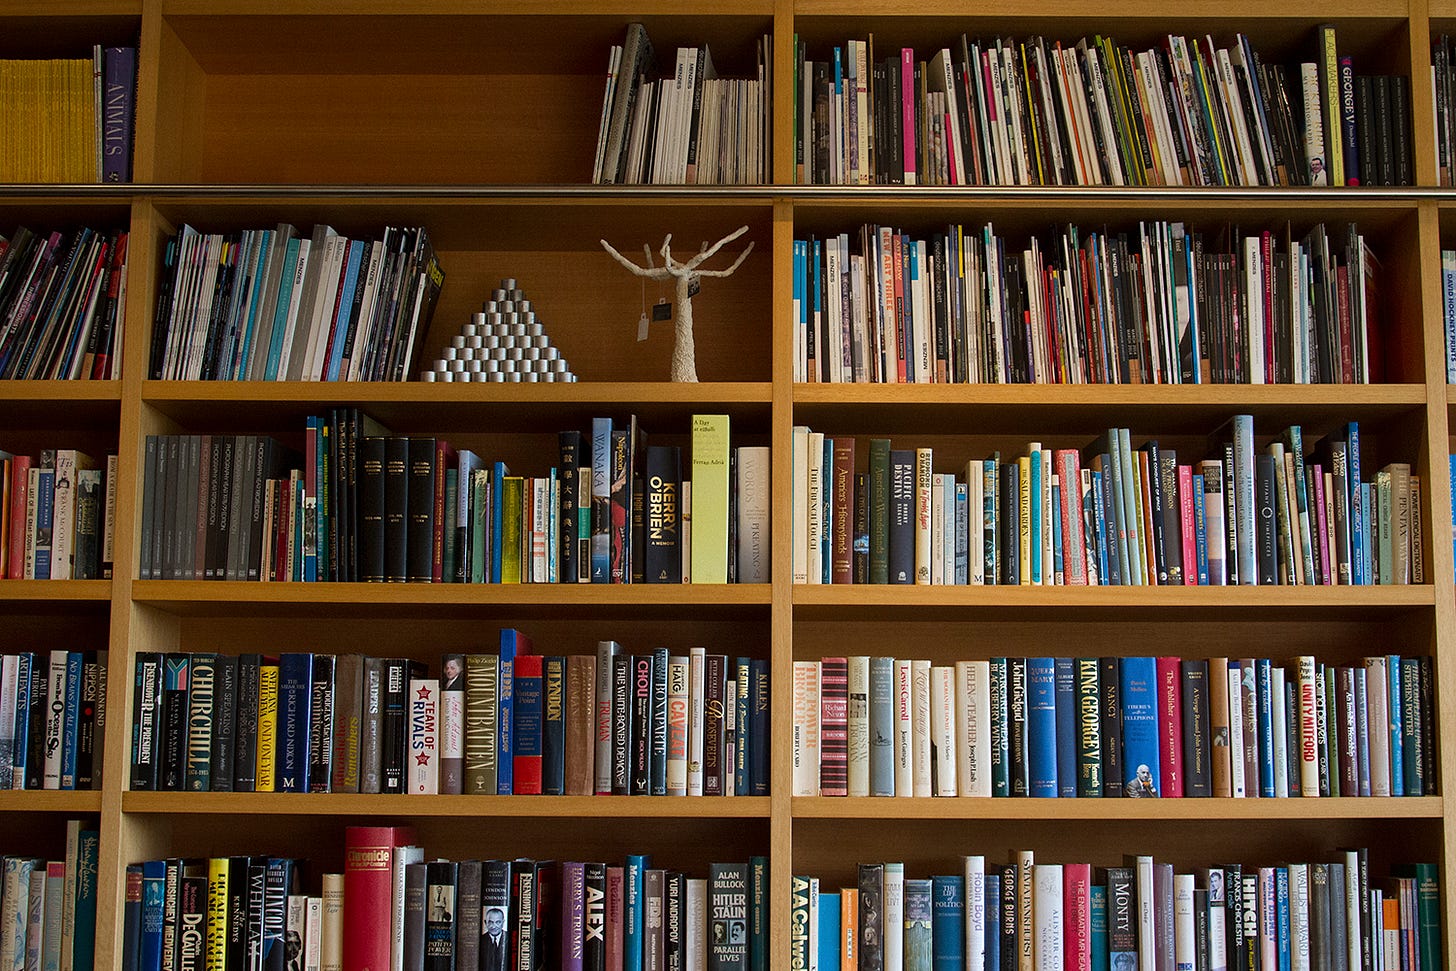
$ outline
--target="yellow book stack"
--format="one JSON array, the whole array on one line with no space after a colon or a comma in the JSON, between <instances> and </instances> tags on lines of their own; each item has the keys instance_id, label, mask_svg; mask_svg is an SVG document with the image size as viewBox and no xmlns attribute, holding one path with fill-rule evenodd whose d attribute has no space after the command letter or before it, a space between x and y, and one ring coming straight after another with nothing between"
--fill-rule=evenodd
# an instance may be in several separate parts
<instances>
[{"instance_id":1,"label":"yellow book stack","mask_svg":"<svg viewBox=\"0 0 1456 971\"><path fill-rule=\"evenodd\" d=\"M93 59L0 60L0 147L0 182L29 183L94 182L98 180L95 75Z\"/></svg>"}]
</instances>

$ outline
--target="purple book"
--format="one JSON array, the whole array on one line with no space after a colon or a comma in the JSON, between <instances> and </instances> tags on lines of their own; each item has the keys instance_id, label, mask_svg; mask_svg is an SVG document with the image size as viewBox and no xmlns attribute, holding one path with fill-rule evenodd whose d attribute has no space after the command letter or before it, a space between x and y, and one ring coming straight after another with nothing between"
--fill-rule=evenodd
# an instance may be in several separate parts
<instances>
[{"instance_id":1,"label":"purple book","mask_svg":"<svg viewBox=\"0 0 1456 971\"><path fill-rule=\"evenodd\" d=\"M135 97L137 62L137 50L129 47L109 47L103 49L103 116L102 181L106 183L130 183L132 179L132 154L135 112Z\"/></svg>"},{"instance_id":2,"label":"purple book","mask_svg":"<svg viewBox=\"0 0 1456 971\"><path fill-rule=\"evenodd\" d=\"M585 917L585 863L567 862L562 864L561 939L561 971L583 971L586 930Z\"/></svg>"}]
</instances>

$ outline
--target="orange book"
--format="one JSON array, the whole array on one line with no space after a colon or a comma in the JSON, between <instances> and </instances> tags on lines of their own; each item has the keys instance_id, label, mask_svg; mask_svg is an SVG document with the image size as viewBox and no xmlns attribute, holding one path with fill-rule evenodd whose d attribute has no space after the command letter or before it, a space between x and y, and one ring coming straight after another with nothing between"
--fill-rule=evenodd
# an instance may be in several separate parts
<instances>
[{"instance_id":1,"label":"orange book","mask_svg":"<svg viewBox=\"0 0 1456 971\"><path fill-rule=\"evenodd\" d=\"M859 912L859 888L844 888L840 890L841 898L841 971L858 971Z\"/></svg>"}]
</instances>

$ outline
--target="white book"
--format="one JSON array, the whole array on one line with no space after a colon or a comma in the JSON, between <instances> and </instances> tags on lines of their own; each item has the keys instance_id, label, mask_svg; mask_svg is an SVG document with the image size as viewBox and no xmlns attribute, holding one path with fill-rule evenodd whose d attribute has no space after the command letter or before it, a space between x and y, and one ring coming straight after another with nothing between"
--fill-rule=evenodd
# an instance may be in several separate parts
<instances>
[{"instance_id":1,"label":"white book","mask_svg":"<svg viewBox=\"0 0 1456 971\"><path fill-rule=\"evenodd\" d=\"M990 704L990 661L957 661L955 675L957 727L958 791L961 796L991 797Z\"/></svg>"},{"instance_id":2,"label":"white book","mask_svg":"<svg viewBox=\"0 0 1456 971\"><path fill-rule=\"evenodd\" d=\"M1273 753L1275 792L1276 797L1284 798L1289 796L1289 760L1287 747L1289 714L1287 710L1287 700L1285 687L1286 673L1281 667L1273 667L1271 673L1271 695L1270 702L1273 736Z\"/></svg>"},{"instance_id":3,"label":"white book","mask_svg":"<svg viewBox=\"0 0 1456 971\"><path fill-rule=\"evenodd\" d=\"M1139 971L1157 971L1157 958L1155 949L1156 923L1154 905L1154 862L1152 856L1139 856L1129 862L1133 865L1138 915Z\"/></svg>"},{"instance_id":4,"label":"white book","mask_svg":"<svg viewBox=\"0 0 1456 971\"><path fill-rule=\"evenodd\" d=\"M1243 706L1241 702L1242 675L1236 664L1231 663L1230 668L1224 674L1228 682L1229 712L1229 746L1231 754L1230 765L1231 794L1235 798L1245 798L1247 794L1243 755L1244 743Z\"/></svg>"},{"instance_id":5,"label":"white book","mask_svg":"<svg viewBox=\"0 0 1456 971\"><path fill-rule=\"evenodd\" d=\"M32 860L16 857L6 857L3 866L3 902L0 906L0 968L10 971L14 968L24 968L26 946L25 929L28 923L30 874L34 864Z\"/></svg>"},{"instance_id":6,"label":"white book","mask_svg":"<svg viewBox=\"0 0 1456 971\"><path fill-rule=\"evenodd\" d=\"M1371 796L1391 796L1390 742L1389 735L1390 718L1388 712L1389 706L1387 658L1383 656L1365 657L1364 662L1369 748L1368 756L1371 791Z\"/></svg>"},{"instance_id":7,"label":"white book","mask_svg":"<svg viewBox=\"0 0 1456 971\"><path fill-rule=\"evenodd\" d=\"M1345 886L1339 889L1345 896L1346 935L1348 967L1353 968L1361 966L1361 934L1359 856L1358 851L1343 851L1345 866Z\"/></svg>"},{"instance_id":8,"label":"white book","mask_svg":"<svg viewBox=\"0 0 1456 971\"><path fill-rule=\"evenodd\" d=\"M944 585L946 581L945 573L946 561L944 554L944 541L946 534L946 510L942 475L934 472L931 477L930 499L931 503L931 547L930 584L935 585ZM954 507L950 512L954 517Z\"/></svg>"},{"instance_id":9,"label":"white book","mask_svg":"<svg viewBox=\"0 0 1456 971\"><path fill-rule=\"evenodd\" d=\"M593 169L593 184L602 183L602 163L611 120L611 108L616 86L622 53L622 45L613 45L611 49L599 125L599 133Z\"/></svg>"},{"instance_id":10,"label":"white book","mask_svg":"<svg viewBox=\"0 0 1456 971\"><path fill-rule=\"evenodd\" d=\"M792 742L793 796L818 796L820 773L820 664L815 661L795 661L793 665L793 711Z\"/></svg>"},{"instance_id":11,"label":"white book","mask_svg":"<svg viewBox=\"0 0 1456 971\"><path fill-rule=\"evenodd\" d=\"M309 355L304 368L303 380L323 380L326 375L327 362L331 348L332 330L339 302L342 298L341 285L347 269L350 240L341 235L329 239L328 259L319 280L315 304L315 316L311 323Z\"/></svg>"},{"instance_id":12,"label":"white book","mask_svg":"<svg viewBox=\"0 0 1456 971\"><path fill-rule=\"evenodd\" d=\"M687 740L690 700L689 696L690 660L686 655L669 656L667 678L668 704L668 726L669 736L666 769L666 791L668 796L687 796ZM680 740L673 737L675 726L680 726Z\"/></svg>"},{"instance_id":13,"label":"white book","mask_svg":"<svg viewBox=\"0 0 1456 971\"><path fill-rule=\"evenodd\" d=\"M687 795L700 797L703 793L704 713L703 707L706 655L706 648L696 647L689 649L689 750L687 772Z\"/></svg>"},{"instance_id":14,"label":"white book","mask_svg":"<svg viewBox=\"0 0 1456 971\"><path fill-rule=\"evenodd\" d=\"M837 236L824 239L823 248L825 264L823 321L828 324L816 333L824 345L819 352L829 361L829 381L838 383L849 380L851 375L844 375L842 363L842 342L844 338L841 283L845 270L841 248Z\"/></svg>"},{"instance_id":15,"label":"white book","mask_svg":"<svg viewBox=\"0 0 1456 971\"><path fill-rule=\"evenodd\" d=\"M296 315L291 315L290 326L284 337L284 348L288 356L288 367L286 373L280 363L279 378L286 376L288 380L304 380L311 357L313 326L321 291L320 278L325 272L331 259L331 241L338 235L330 226L315 224L310 241L309 258L301 283L301 289L295 285L298 308Z\"/></svg>"},{"instance_id":16,"label":"white book","mask_svg":"<svg viewBox=\"0 0 1456 971\"><path fill-rule=\"evenodd\" d=\"M913 771L913 691L912 662L907 659L896 659L894 666L894 693L895 715L894 763L895 793L896 797L909 797L914 794Z\"/></svg>"},{"instance_id":17,"label":"white book","mask_svg":"<svg viewBox=\"0 0 1456 971\"><path fill-rule=\"evenodd\" d=\"M915 532L914 549L915 581L917 585L931 584L932 538L932 448L917 448L915 452L914 485L914 500Z\"/></svg>"},{"instance_id":18,"label":"white book","mask_svg":"<svg viewBox=\"0 0 1456 971\"><path fill-rule=\"evenodd\" d=\"M883 971L903 971L904 881L904 863L886 862L883 868L883 897L882 901L883 923Z\"/></svg>"},{"instance_id":19,"label":"white book","mask_svg":"<svg viewBox=\"0 0 1456 971\"><path fill-rule=\"evenodd\" d=\"M707 880L699 878L686 879L685 971L707 971Z\"/></svg>"},{"instance_id":20,"label":"white book","mask_svg":"<svg viewBox=\"0 0 1456 971\"><path fill-rule=\"evenodd\" d=\"M439 716L438 707L439 679L411 679L409 683L408 721L410 730L408 755L406 759L409 775L407 790L411 795L436 795L439 791Z\"/></svg>"},{"instance_id":21,"label":"white book","mask_svg":"<svg viewBox=\"0 0 1456 971\"><path fill-rule=\"evenodd\" d=\"M1303 655L1296 658L1297 666L1296 696L1298 701L1298 739L1300 746L1300 795L1307 798L1317 798L1319 794L1318 772L1319 764L1318 739L1318 707L1316 697L1316 665L1313 656Z\"/></svg>"},{"instance_id":22,"label":"white book","mask_svg":"<svg viewBox=\"0 0 1456 971\"><path fill-rule=\"evenodd\" d=\"M411 864L424 862L424 849L418 846L405 846L394 849L393 859L393 900L391 910L392 967L403 967L404 953L404 934L403 930L406 889L406 868Z\"/></svg>"},{"instance_id":23,"label":"white book","mask_svg":"<svg viewBox=\"0 0 1456 971\"><path fill-rule=\"evenodd\" d=\"M1034 971L1063 971L1064 953L1064 917L1063 870L1060 864L1037 864L1034 868L1033 907L1035 926Z\"/></svg>"},{"instance_id":24,"label":"white book","mask_svg":"<svg viewBox=\"0 0 1456 971\"><path fill-rule=\"evenodd\" d=\"M25 971L39 971L42 967L45 925L47 918L46 906L48 867L45 861L38 860L30 875L28 891L29 905L26 933Z\"/></svg>"},{"instance_id":25,"label":"white book","mask_svg":"<svg viewBox=\"0 0 1456 971\"><path fill-rule=\"evenodd\" d=\"M956 668L949 666L935 666L930 669L930 704L933 795L952 797L958 795L956 701Z\"/></svg>"},{"instance_id":26,"label":"white book","mask_svg":"<svg viewBox=\"0 0 1456 971\"><path fill-rule=\"evenodd\" d=\"M1289 864L1289 914L1291 945L1291 971L1310 971L1309 876L1308 864Z\"/></svg>"},{"instance_id":27,"label":"white book","mask_svg":"<svg viewBox=\"0 0 1456 971\"><path fill-rule=\"evenodd\" d=\"M807 971L819 971L819 963L818 958L820 946L819 933L820 879L816 877L810 877L808 883L808 930Z\"/></svg>"},{"instance_id":28,"label":"white book","mask_svg":"<svg viewBox=\"0 0 1456 971\"><path fill-rule=\"evenodd\" d=\"M1200 868L1197 872L1199 880L1208 892L1208 932L1209 950L1208 971L1228 971L1227 962L1226 909L1225 872L1219 868Z\"/></svg>"},{"instance_id":29,"label":"white book","mask_svg":"<svg viewBox=\"0 0 1456 971\"><path fill-rule=\"evenodd\" d=\"M1304 112L1304 141L1309 185L1323 186L1328 184L1328 161L1325 157L1325 135L1317 64L1310 62L1303 62L1299 66Z\"/></svg>"},{"instance_id":30,"label":"white book","mask_svg":"<svg viewBox=\"0 0 1456 971\"><path fill-rule=\"evenodd\" d=\"M847 794L852 797L869 795L869 657L864 655L855 655L847 657L847 769L848 775Z\"/></svg>"},{"instance_id":31,"label":"white book","mask_svg":"<svg viewBox=\"0 0 1456 971\"><path fill-rule=\"evenodd\" d=\"M968 556L967 581L973 585L983 585L985 581L985 548L983 538L983 512L985 496L984 467L980 459L967 462L965 473L968 494L966 523Z\"/></svg>"},{"instance_id":32,"label":"white book","mask_svg":"<svg viewBox=\"0 0 1456 971\"><path fill-rule=\"evenodd\" d=\"M792 581L798 584L809 583L809 519L811 508L808 485L809 481L809 429L804 426L795 426L792 433L793 509Z\"/></svg>"},{"instance_id":33,"label":"white book","mask_svg":"<svg viewBox=\"0 0 1456 971\"><path fill-rule=\"evenodd\" d=\"M75 913L79 870L80 830L81 824L79 820L68 820L66 826L65 849L65 878L63 882L61 904L61 925L60 968L64 971L72 971L74 952L73 943L75 924Z\"/></svg>"},{"instance_id":34,"label":"white book","mask_svg":"<svg viewBox=\"0 0 1456 971\"><path fill-rule=\"evenodd\" d=\"M1175 971L1195 971L1197 948L1195 925L1194 900L1195 878L1192 874L1176 874L1174 878L1175 936Z\"/></svg>"},{"instance_id":35,"label":"white book","mask_svg":"<svg viewBox=\"0 0 1456 971\"><path fill-rule=\"evenodd\" d=\"M985 858L981 854L963 857L965 916L965 951L966 971L999 971L985 968L986 901L985 896ZM999 906L999 901L994 901L992 906Z\"/></svg>"},{"instance_id":36,"label":"white book","mask_svg":"<svg viewBox=\"0 0 1456 971\"><path fill-rule=\"evenodd\" d=\"M620 651L620 645L613 640L598 641L595 674L594 776L594 790L597 795L610 794L612 790L612 693L613 659Z\"/></svg>"},{"instance_id":37,"label":"white book","mask_svg":"<svg viewBox=\"0 0 1456 971\"><path fill-rule=\"evenodd\" d=\"M1016 852L1017 880L1016 924L1016 939L1020 952L1017 956L1018 971L1031 971L1035 966L1034 882L1035 864L1034 851L1022 850Z\"/></svg>"},{"instance_id":38,"label":"white book","mask_svg":"<svg viewBox=\"0 0 1456 971\"><path fill-rule=\"evenodd\" d=\"M868 61L868 44L864 41L854 41L855 88L854 93L858 121L857 148L859 161L857 184L867 185L875 181L869 165L869 153L870 133L873 127L873 118L870 110L869 87L870 65Z\"/></svg>"},{"instance_id":39,"label":"white book","mask_svg":"<svg viewBox=\"0 0 1456 971\"><path fill-rule=\"evenodd\" d=\"M342 873L322 875L321 922L320 930L321 940L321 954L320 961L321 971L342 971L343 922L344 912L344 878Z\"/></svg>"},{"instance_id":40,"label":"white book","mask_svg":"<svg viewBox=\"0 0 1456 971\"><path fill-rule=\"evenodd\" d=\"M322 971L323 916L322 897L306 897L304 971Z\"/></svg>"},{"instance_id":41,"label":"white book","mask_svg":"<svg viewBox=\"0 0 1456 971\"><path fill-rule=\"evenodd\" d=\"M931 723L931 666L929 660L912 660L911 664L912 692L912 792L915 797L930 797L932 793Z\"/></svg>"},{"instance_id":42,"label":"white book","mask_svg":"<svg viewBox=\"0 0 1456 971\"><path fill-rule=\"evenodd\" d=\"M56 790L61 789L61 774L64 740L64 714L65 704L56 702L67 698L67 673L68 651L61 649L51 650L47 695L48 702L45 715L46 751L43 779L43 789ZM45 655L37 654L38 659Z\"/></svg>"},{"instance_id":43,"label":"white book","mask_svg":"<svg viewBox=\"0 0 1456 971\"><path fill-rule=\"evenodd\" d=\"M824 491L824 434L810 431L807 437L807 562L807 583L820 585L823 581Z\"/></svg>"}]
</instances>

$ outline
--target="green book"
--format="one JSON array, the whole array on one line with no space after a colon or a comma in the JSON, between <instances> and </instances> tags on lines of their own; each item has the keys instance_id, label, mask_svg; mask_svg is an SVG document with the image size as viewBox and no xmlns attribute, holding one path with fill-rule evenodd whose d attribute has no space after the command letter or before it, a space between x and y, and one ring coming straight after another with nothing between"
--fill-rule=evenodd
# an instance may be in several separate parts
<instances>
[{"instance_id":1,"label":"green book","mask_svg":"<svg viewBox=\"0 0 1456 971\"><path fill-rule=\"evenodd\" d=\"M502 551L501 561L502 567L498 583L522 583L522 522L523 482L520 476L506 476L503 480L501 502L502 510L500 543Z\"/></svg>"},{"instance_id":2,"label":"green book","mask_svg":"<svg viewBox=\"0 0 1456 971\"><path fill-rule=\"evenodd\" d=\"M490 520L489 497L490 471L485 469L476 469L471 473L470 492L470 526L469 531L471 548L469 558L470 570L469 583L485 583L488 558L487 524Z\"/></svg>"},{"instance_id":3,"label":"green book","mask_svg":"<svg viewBox=\"0 0 1456 971\"><path fill-rule=\"evenodd\" d=\"M729 431L729 417L725 415L694 415L692 419L692 479L691 506L692 510L691 575L693 583L727 583Z\"/></svg>"},{"instance_id":4,"label":"green book","mask_svg":"<svg viewBox=\"0 0 1456 971\"><path fill-rule=\"evenodd\" d=\"M888 584L890 463L890 439L870 439L869 490L869 582L873 584Z\"/></svg>"}]
</instances>

